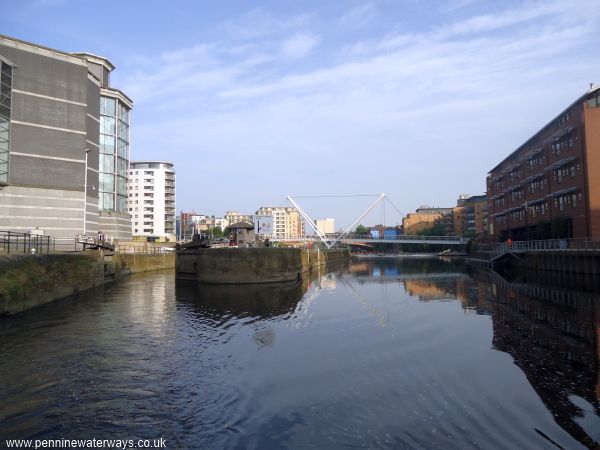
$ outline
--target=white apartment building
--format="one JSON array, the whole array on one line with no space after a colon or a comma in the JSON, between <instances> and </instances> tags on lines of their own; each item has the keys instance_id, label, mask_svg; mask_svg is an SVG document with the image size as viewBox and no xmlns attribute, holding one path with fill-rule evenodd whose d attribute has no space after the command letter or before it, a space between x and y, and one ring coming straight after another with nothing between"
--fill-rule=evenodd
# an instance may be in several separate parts
<instances>
[{"instance_id":1,"label":"white apartment building","mask_svg":"<svg viewBox=\"0 0 600 450\"><path fill-rule=\"evenodd\" d=\"M297 209L293 207L284 207L278 206L272 207L267 206L259 208L255 213L256 216L262 216L271 215L273 218L273 238L290 237L300 237L304 235L304 223Z\"/></svg>"},{"instance_id":2,"label":"white apartment building","mask_svg":"<svg viewBox=\"0 0 600 450\"><path fill-rule=\"evenodd\" d=\"M216 228L220 228L223 232L230 224L228 220L224 218L215 218L214 221L214 227Z\"/></svg>"},{"instance_id":3,"label":"white apartment building","mask_svg":"<svg viewBox=\"0 0 600 450\"><path fill-rule=\"evenodd\" d=\"M327 234L331 234L335 233L335 220L332 218L327 218L323 219L316 219L315 221L315 225L318 230L322 233L326 235Z\"/></svg>"},{"instance_id":4,"label":"white apartment building","mask_svg":"<svg viewBox=\"0 0 600 450\"><path fill-rule=\"evenodd\" d=\"M133 239L154 242L175 241L175 173L172 163L163 161L131 161L128 180L128 208L131 218Z\"/></svg>"}]
</instances>

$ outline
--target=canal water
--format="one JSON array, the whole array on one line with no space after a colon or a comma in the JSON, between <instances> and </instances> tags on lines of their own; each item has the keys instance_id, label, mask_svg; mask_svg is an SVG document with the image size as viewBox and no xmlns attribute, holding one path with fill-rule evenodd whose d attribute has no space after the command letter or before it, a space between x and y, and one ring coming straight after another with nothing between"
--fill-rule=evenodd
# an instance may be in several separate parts
<instances>
[{"instance_id":1,"label":"canal water","mask_svg":"<svg viewBox=\"0 0 600 450\"><path fill-rule=\"evenodd\" d=\"M175 282L173 271L135 275L123 282L69 298L0 321L0 437L7 438L56 439L166 439L167 448L272 448L315 449L348 448L480 449L593 448L600 442L599 363L600 295L577 280L531 280L526 277L506 278L494 273L469 271L459 264L430 258L357 257L344 266L314 275L299 284L284 286L200 286Z\"/></svg>"}]
</instances>

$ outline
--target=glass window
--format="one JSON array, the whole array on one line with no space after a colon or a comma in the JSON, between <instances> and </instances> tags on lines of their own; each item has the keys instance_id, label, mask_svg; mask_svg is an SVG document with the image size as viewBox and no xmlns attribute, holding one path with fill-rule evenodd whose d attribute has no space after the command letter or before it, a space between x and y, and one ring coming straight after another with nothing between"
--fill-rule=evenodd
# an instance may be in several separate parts
<instances>
[{"instance_id":1,"label":"glass window","mask_svg":"<svg viewBox=\"0 0 600 450\"><path fill-rule=\"evenodd\" d=\"M100 154L99 157L99 170L100 172L104 172L113 173L114 171L114 155L104 154Z\"/></svg>"},{"instance_id":2,"label":"glass window","mask_svg":"<svg viewBox=\"0 0 600 450\"><path fill-rule=\"evenodd\" d=\"M115 118L113 117L105 116L101 116L100 125L100 133L102 134L115 135Z\"/></svg>"},{"instance_id":3,"label":"glass window","mask_svg":"<svg viewBox=\"0 0 600 450\"><path fill-rule=\"evenodd\" d=\"M106 115L115 116L115 99L105 97L101 97L100 106L100 112L102 115Z\"/></svg>"},{"instance_id":4,"label":"glass window","mask_svg":"<svg viewBox=\"0 0 600 450\"><path fill-rule=\"evenodd\" d=\"M122 158L118 158L117 161L117 169L118 175L125 177L126 177L127 171L127 160Z\"/></svg>"},{"instance_id":5,"label":"glass window","mask_svg":"<svg viewBox=\"0 0 600 450\"><path fill-rule=\"evenodd\" d=\"M119 104L119 118L124 122L127 124L129 124L129 110L123 104Z\"/></svg>"},{"instance_id":6,"label":"glass window","mask_svg":"<svg viewBox=\"0 0 600 450\"><path fill-rule=\"evenodd\" d=\"M100 137L100 150L102 153L113 154L115 153L115 139L113 136L109 136L101 134Z\"/></svg>"},{"instance_id":7,"label":"glass window","mask_svg":"<svg viewBox=\"0 0 600 450\"><path fill-rule=\"evenodd\" d=\"M126 178L119 176L117 178L117 194L125 196L126 194Z\"/></svg>"},{"instance_id":8,"label":"glass window","mask_svg":"<svg viewBox=\"0 0 600 450\"><path fill-rule=\"evenodd\" d=\"M114 210L114 194L112 193L101 193L100 196L99 201L100 199L100 205L99 205L101 210Z\"/></svg>"},{"instance_id":9,"label":"glass window","mask_svg":"<svg viewBox=\"0 0 600 450\"><path fill-rule=\"evenodd\" d=\"M12 71L12 67L4 62L0 62L0 182L8 182L10 140L9 142L10 134L11 102Z\"/></svg>"},{"instance_id":10,"label":"glass window","mask_svg":"<svg viewBox=\"0 0 600 450\"><path fill-rule=\"evenodd\" d=\"M103 192L110 192L112 196L112 194L114 191L114 174L102 173L101 172L99 181L100 185L100 191Z\"/></svg>"},{"instance_id":11,"label":"glass window","mask_svg":"<svg viewBox=\"0 0 600 450\"><path fill-rule=\"evenodd\" d=\"M122 212L127 212L127 201L126 197L122 196L118 195L120 196L117 196L117 211Z\"/></svg>"},{"instance_id":12,"label":"glass window","mask_svg":"<svg viewBox=\"0 0 600 450\"><path fill-rule=\"evenodd\" d=\"M127 142L129 138L128 135L128 126L123 122L119 120L118 122L118 126L119 138L120 138Z\"/></svg>"},{"instance_id":13,"label":"glass window","mask_svg":"<svg viewBox=\"0 0 600 450\"><path fill-rule=\"evenodd\" d=\"M118 156L127 159L128 147L127 143L124 141L120 139L118 139Z\"/></svg>"}]
</instances>

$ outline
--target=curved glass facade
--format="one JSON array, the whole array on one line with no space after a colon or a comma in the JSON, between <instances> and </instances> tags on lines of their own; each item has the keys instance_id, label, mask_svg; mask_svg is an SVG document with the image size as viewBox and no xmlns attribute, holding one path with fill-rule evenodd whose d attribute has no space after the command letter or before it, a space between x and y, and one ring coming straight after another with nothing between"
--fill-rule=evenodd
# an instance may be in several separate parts
<instances>
[{"instance_id":1,"label":"curved glass facade","mask_svg":"<svg viewBox=\"0 0 600 450\"><path fill-rule=\"evenodd\" d=\"M116 98L101 95L100 102L100 146L99 179L100 190L99 195L99 209L106 211L115 211L123 213L127 213L127 173L129 150L129 121L130 109Z\"/></svg>"}]
</instances>

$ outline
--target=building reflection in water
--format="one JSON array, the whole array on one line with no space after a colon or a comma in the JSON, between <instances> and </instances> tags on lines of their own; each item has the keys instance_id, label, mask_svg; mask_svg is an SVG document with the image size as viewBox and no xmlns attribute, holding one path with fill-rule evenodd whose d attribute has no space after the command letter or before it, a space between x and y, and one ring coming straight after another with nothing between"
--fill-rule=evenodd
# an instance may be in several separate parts
<instances>
[{"instance_id":1,"label":"building reflection in water","mask_svg":"<svg viewBox=\"0 0 600 450\"><path fill-rule=\"evenodd\" d=\"M492 273L491 278L494 335L493 342L494 347L512 355L516 365L520 367L559 425L580 442L590 448L600 448L600 373L599 369L600 351L599 341L600 325L600 294L570 289L566 287L554 287L534 281L514 283Z\"/></svg>"},{"instance_id":2,"label":"building reflection in water","mask_svg":"<svg viewBox=\"0 0 600 450\"><path fill-rule=\"evenodd\" d=\"M348 270L361 282L401 282L409 294L423 301L458 299L466 313L491 315L493 326L493 347L510 354L557 422L568 433L588 448L600 448L600 296L595 280L553 276L542 280L522 275L518 282L511 282L494 272L478 271L469 274L465 271L456 272L456 267L437 260L426 260L418 265L419 270L415 272L413 261L393 259L356 258Z\"/></svg>"},{"instance_id":3,"label":"building reflection in water","mask_svg":"<svg viewBox=\"0 0 600 450\"><path fill-rule=\"evenodd\" d=\"M256 323L256 330L253 337L256 344L260 347L273 345L275 338L274 331L268 327L266 320L276 318L286 320L293 316L296 326L301 318L307 314L311 304L318 296L320 290L328 290L335 289L337 276L347 271L347 262L320 268L312 271L299 282L285 283L243 284L233 284L229 285L219 284L201 284L190 281L176 281L176 297L179 304L191 308L204 323L212 323L216 326L221 326L224 319L230 316L250 319L248 323ZM311 292L305 296L309 288ZM302 299L302 305L298 306Z\"/></svg>"}]
</instances>

